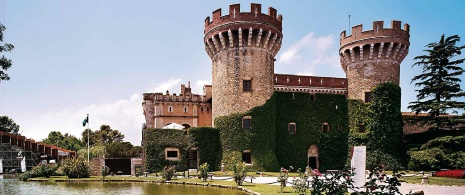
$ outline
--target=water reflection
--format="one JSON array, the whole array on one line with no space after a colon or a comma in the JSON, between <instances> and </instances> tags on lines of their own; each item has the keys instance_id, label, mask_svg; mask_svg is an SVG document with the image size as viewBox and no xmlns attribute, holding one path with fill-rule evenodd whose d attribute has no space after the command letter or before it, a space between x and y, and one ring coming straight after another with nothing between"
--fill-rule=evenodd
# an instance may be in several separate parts
<instances>
[{"instance_id":1,"label":"water reflection","mask_svg":"<svg viewBox=\"0 0 465 195\"><path fill-rule=\"evenodd\" d=\"M82 195L80 194L93 195L106 195L129 194L158 194L181 195L189 194L208 195L215 195L219 194L228 195L243 195L243 193L237 190L217 188L215 187L190 186L166 184L148 183L136 183L114 182L99 182L77 183L67 183L61 182L57 183L51 182L25 182L8 179L0 179L0 190L1 194L45 194L50 195L59 194Z\"/></svg>"}]
</instances>

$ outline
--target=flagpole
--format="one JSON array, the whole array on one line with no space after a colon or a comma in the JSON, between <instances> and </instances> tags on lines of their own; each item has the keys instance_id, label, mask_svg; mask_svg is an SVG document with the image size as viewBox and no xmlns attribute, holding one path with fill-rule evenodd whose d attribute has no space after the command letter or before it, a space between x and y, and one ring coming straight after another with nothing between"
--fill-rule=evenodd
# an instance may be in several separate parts
<instances>
[{"instance_id":1,"label":"flagpole","mask_svg":"<svg viewBox=\"0 0 465 195\"><path fill-rule=\"evenodd\" d=\"M89 131L89 127L90 129L89 125L90 127L89 122L89 114L87 114L87 121L88 129L87 127L88 142L88 163L90 163L90 144L89 139L90 141L89 136L90 138Z\"/></svg>"}]
</instances>

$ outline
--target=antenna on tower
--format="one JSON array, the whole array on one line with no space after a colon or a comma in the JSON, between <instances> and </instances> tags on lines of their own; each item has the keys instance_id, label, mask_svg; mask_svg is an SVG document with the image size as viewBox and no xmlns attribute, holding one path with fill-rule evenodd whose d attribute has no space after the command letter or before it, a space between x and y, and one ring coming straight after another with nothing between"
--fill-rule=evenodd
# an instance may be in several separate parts
<instances>
[{"instance_id":1,"label":"antenna on tower","mask_svg":"<svg viewBox=\"0 0 465 195\"><path fill-rule=\"evenodd\" d=\"M349 13L349 30L348 28L349 34L353 34L351 32L350 19L351 15Z\"/></svg>"}]
</instances>

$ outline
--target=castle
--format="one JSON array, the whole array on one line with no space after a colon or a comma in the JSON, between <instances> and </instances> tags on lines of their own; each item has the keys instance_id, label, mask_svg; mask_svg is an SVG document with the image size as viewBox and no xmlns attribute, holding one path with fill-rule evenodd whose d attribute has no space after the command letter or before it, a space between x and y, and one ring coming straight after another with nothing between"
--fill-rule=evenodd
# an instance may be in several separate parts
<instances>
[{"instance_id":1,"label":"castle","mask_svg":"<svg viewBox=\"0 0 465 195\"><path fill-rule=\"evenodd\" d=\"M271 169L277 166L300 165L315 168L340 168L345 162L347 148L336 148L329 145L340 145L341 140L347 139L349 122L347 116L347 99L359 99L366 102L371 101L371 89L379 84L389 82L399 85L400 64L409 51L409 25L405 23L402 29L400 21L392 21L390 28L384 27L383 21L374 21L372 30L363 31L362 25L352 26L352 34L348 36L344 30L340 36L340 63L348 78L341 78L295 75L279 74L274 72L275 56L280 49L283 38L282 27L283 17L277 14L277 10L269 6L267 15L262 13L261 4L251 3L250 12L242 12L239 4L230 5L228 15L222 15L222 10L218 9L213 12L213 16L205 18L204 43L206 52L212 61L212 85L205 85L203 95L192 94L189 86L181 85L181 94L145 93L142 105L148 128L162 128L172 123L180 124L186 129L191 127L214 126L220 133L220 140L221 162L243 161L261 170ZM187 147L185 155L176 146L163 150L166 162L173 161L184 161L192 168L201 161L192 151L200 151L203 149L196 146L191 148ZM305 142L290 155L286 148L293 147L300 142ZM328 156L330 152L338 153L335 157ZM232 140L234 136L247 141ZM151 141L144 138L143 145ZM326 157L321 151L327 151ZM211 162L217 166L220 162Z\"/></svg>"}]
</instances>

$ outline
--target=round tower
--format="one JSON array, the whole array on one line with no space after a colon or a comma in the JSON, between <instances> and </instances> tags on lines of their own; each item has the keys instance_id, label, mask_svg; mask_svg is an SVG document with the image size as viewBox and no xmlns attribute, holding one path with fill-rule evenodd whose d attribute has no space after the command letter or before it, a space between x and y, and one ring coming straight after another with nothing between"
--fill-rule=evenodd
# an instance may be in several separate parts
<instances>
[{"instance_id":1,"label":"round tower","mask_svg":"<svg viewBox=\"0 0 465 195\"><path fill-rule=\"evenodd\" d=\"M262 105L270 98L273 93L274 57L281 47L282 35L282 16L277 14L276 8L268 7L268 14L262 14L261 9L261 5L252 3L250 12L241 12L239 4L229 5L229 15L221 16L221 9L214 10L212 21L209 16L205 20L204 41L205 45L205 49L212 61L212 120L219 116L224 116L233 113L244 112L254 107Z\"/></svg>"},{"instance_id":2,"label":"round tower","mask_svg":"<svg viewBox=\"0 0 465 195\"><path fill-rule=\"evenodd\" d=\"M346 36L346 31L343 31L340 36L340 59L341 65L346 74L348 81L348 97L352 99L360 99L366 101L371 101L371 90L378 84L386 82L392 82L398 85L400 77L400 65L402 61L408 53L409 44L409 25L405 24L402 30L400 21L391 21L391 28L383 28L383 21L374 21L372 30L363 31L361 24L352 27L352 35Z\"/></svg>"}]
</instances>

